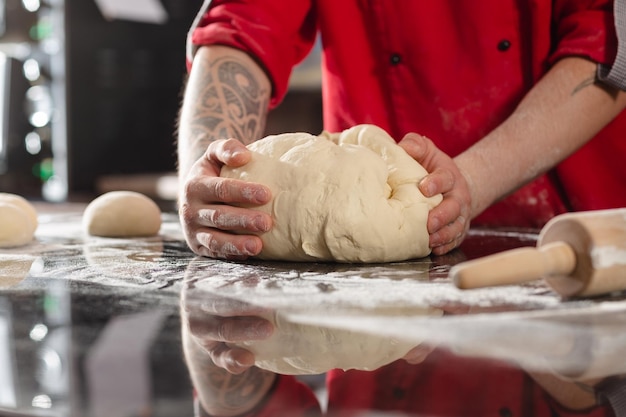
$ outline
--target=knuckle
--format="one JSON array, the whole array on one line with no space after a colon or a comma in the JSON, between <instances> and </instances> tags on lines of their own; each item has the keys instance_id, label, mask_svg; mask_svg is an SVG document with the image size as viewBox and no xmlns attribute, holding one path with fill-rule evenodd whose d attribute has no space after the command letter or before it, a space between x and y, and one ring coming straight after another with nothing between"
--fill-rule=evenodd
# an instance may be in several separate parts
<instances>
[{"instance_id":1,"label":"knuckle","mask_svg":"<svg viewBox=\"0 0 626 417\"><path fill-rule=\"evenodd\" d=\"M178 209L179 217L183 225L191 224L195 218L195 216L192 208L190 204L186 202L183 202L183 203L179 205L179 211Z\"/></svg>"},{"instance_id":2,"label":"knuckle","mask_svg":"<svg viewBox=\"0 0 626 417\"><path fill-rule=\"evenodd\" d=\"M197 191L198 187L197 182L193 178L189 178L184 181L183 180L182 189L182 195L185 196L189 196L194 195Z\"/></svg>"},{"instance_id":3,"label":"knuckle","mask_svg":"<svg viewBox=\"0 0 626 417\"><path fill-rule=\"evenodd\" d=\"M219 219L221 216L219 210L206 208L198 212L199 220L204 224L210 226L214 226L218 224Z\"/></svg>"},{"instance_id":4,"label":"knuckle","mask_svg":"<svg viewBox=\"0 0 626 417\"><path fill-rule=\"evenodd\" d=\"M220 181L215 181L213 185L213 190L215 197L218 201L226 201L229 199L231 192L230 194L230 189L227 181L222 180Z\"/></svg>"},{"instance_id":5,"label":"knuckle","mask_svg":"<svg viewBox=\"0 0 626 417\"><path fill-rule=\"evenodd\" d=\"M217 339L218 340L223 342L227 342L231 341L230 339L231 335L230 326L229 327L227 323L222 322L218 322L215 330Z\"/></svg>"}]
</instances>

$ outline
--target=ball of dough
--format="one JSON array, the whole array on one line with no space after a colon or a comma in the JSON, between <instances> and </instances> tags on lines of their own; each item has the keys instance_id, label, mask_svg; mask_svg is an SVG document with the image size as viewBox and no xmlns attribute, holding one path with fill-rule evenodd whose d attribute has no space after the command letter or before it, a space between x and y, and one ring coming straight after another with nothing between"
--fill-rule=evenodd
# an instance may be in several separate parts
<instances>
[{"instance_id":1,"label":"ball of dough","mask_svg":"<svg viewBox=\"0 0 626 417\"><path fill-rule=\"evenodd\" d=\"M156 203L148 197L138 192L126 191L114 191L103 194L92 201L86 208L83 214L83 228L89 235L105 237L142 237L155 235L159 232L162 222L160 209Z\"/></svg>"},{"instance_id":2,"label":"ball of dough","mask_svg":"<svg viewBox=\"0 0 626 417\"><path fill-rule=\"evenodd\" d=\"M0 200L0 247L14 247L26 245L32 241L38 224L33 219L30 212L18 205L5 201Z\"/></svg>"},{"instance_id":3,"label":"ball of dough","mask_svg":"<svg viewBox=\"0 0 626 417\"><path fill-rule=\"evenodd\" d=\"M0 193L0 202L5 202L10 203L16 205L23 211L28 215L35 229L37 228L38 224L38 214L34 206L27 200L23 197L19 195L8 193Z\"/></svg>"},{"instance_id":4,"label":"ball of dough","mask_svg":"<svg viewBox=\"0 0 626 417\"><path fill-rule=\"evenodd\" d=\"M358 333L343 329L335 329L286 321L279 314L272 317L265 316L274 326L275 330L270 338L262 341L244 342L236 345L248 350L254 354L256 366L276 373L293 375L320 374L333 369L343 369L374 370L403 357L418 343L398 340L386 336Z\"/></svg>"},{"instance_id":5,"label":"ball of dough","mask_svg":"<svg viewBox=\"0 0 626 417\"><path fill-rule=\"evenodd\" d=\"M322 133L319 137L304 132L269 136L247 146L252 152L251 161L241 168L222 167L221 176L264 184L272 190L272 202L257 208L272 215L274 220L274 229L261 235L263 249L258 258L272 260L360 262L391 262L423 257L430 254L429 237L426 226L428 212L442 200L441 194L427 199L418 189L418 183L428 172L409 155L382 129L372 125L359 125L338 134Z\"/></svg>"}]
</instances>

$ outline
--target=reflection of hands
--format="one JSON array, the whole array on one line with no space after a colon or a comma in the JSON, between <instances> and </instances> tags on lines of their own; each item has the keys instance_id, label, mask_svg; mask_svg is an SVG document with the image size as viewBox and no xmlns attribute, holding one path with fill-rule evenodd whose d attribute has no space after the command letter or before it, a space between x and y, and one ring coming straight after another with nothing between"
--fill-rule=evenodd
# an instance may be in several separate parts
<instances>
[{"instance_id":1,"label":"reflection of hands","mask_svg":"<svg viewBox=\"0 0 626 417\"><path fill-rule=\"evenodd\" d=\"M241 343L266 339L271 336L273 329L272 323L258 316L263 310L243 302L226 298L211 298L210 293L203 292L203 297L192 301L185 298L183 307L190 334L199 345L209 354L215 365L235 374L240 374L255 364L254 356L250 351L230 344Z\"/></svg>"},{"instance_id":2,"label":"reflection of hands","mask_svg":"<svg viewBox=\"0 0 626 417\"><path fill-rule=\"evenodd\" d=\"M181 315L183 348L187 365L196 391L203 409L210 414L227 416L245 413L261 402L271 387L276 377L274 373L254 367L254 356L247 350L235 347L231 348L228 344L234 342L266 339L273 331L271 324L265 320L253 315L260 311L247 304L224 298L211 298L210 294L200 291L194 292L194 284L191 280L183 289L181 299Z\"/></svg>"},{"instance_id":3,"label":"reflection of hands","mask_svg":"<svg viewBox=\"0 0 626 417\"><path fill-rule=\"evenodd\" d=\"M196 254L209 257L242 260L258 254L263 246L261 240L255 233L268 231L272 225L271 216L262 212L230 205L263 205L271 200L271 193L268 188L262 185L219 177L222 165L238 167L246 164L250 159L250 152L242 143L234 139L213 141L208 147L204 155L193 165L184 181L179 201L179 210L181 222L188 245Z\"/></svg>"},{"instance_id":4,"label":"reflection of hands","mask_svg":"<svg viewBox=\"0 0 626 417\"><path fill-rule=\"evenodd\" d=\"M404 150L425 168L430 174L420 181L419 189L427 198L440 193L444 198L442 202L430 211L427 226L430 236L429 243L434 255L442 255L459 246L465 237L470 225L471 209L471 197L468 184L464 176L451 158L436 147L432 141L425 137L412 133L408 133L399 144Z\"/></svg>"}]
</instances>

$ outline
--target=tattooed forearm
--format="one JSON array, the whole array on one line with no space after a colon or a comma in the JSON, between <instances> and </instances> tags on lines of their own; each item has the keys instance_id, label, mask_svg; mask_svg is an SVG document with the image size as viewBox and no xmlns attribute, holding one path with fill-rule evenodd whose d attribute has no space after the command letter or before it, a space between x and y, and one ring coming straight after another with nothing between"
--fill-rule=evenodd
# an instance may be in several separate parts
<instances>
[{"instance_id":1,"label":"tattooed forearm","mask_svg":"<svg viewBox=\"0 0 626 417\"><path fill-rule=\"evenodd\" d=\"M263 136L271 91L270 83L265 74L258 65L242 52L221 48L212 48L208 53L206 48L201 48L193 64L193 68L185 92L179 123L178 135L179 163L183 158L190 162L200 157L213 140L228 138L236 138L247 145Z\"/></svg>"},{"instance_id":2,"label":"tattooed forearm","mask_svg":"<svg viewBox=\"0 0 626 417\"><path fill-rule=\"evenodd\" d=\"M238 415L251 410L261 403L271 389L276 379L276 374L254 367L238 375L232 374L214 364L208 352L203 349L194 339L186 325L182 327L182 337L186 363L188 368L196 391L206 412L215 415Z\"/></svg>"},{"instance_id":3,"label":"tattooed forearm","mask_svg":"<svg viewBox=\"0 0 626 417\"><path fill-rule=\"evenodd\" d=\"M194 133L214 139L219 138L234 137L245 143L249 143L259 138L263 131L267 106L268 92L261 89L258 82L249 70L241 63L229 57L224 57L213 62L200 64L207 67L202 73L204 77L201 84L203 88L198 93L193 115L190 121Z\"/></svg>"},{"instance_id":4,"label":"tattooed forearm","mask_svg":"<svg viewBox=\"0 0 626 417\"><path fill-rule=\"evenodd\" d=\"M239 414L244 410L248 410L253 408L261 402L267 393L268 389L273 383L275 375L257 368L252 368L240 375L234 375L226 372L222 369L216 369L212 372L206 372L202 377L203 381L202 383L205 388L210 387L214 394L210 406L213 414L219 410L219 414Z\"/></svg>"}]
</instances>

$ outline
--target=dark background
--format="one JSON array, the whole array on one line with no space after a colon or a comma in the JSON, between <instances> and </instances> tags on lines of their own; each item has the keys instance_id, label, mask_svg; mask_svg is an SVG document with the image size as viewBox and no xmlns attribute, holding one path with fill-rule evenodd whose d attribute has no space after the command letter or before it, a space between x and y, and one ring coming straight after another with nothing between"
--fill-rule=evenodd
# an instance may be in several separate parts
<instances>
[{"instance_id":1,"label":"dark background","mask_svg":"<svg viewBox=\"0 0 626 417\"><path fill-rule=\"evenodd\" d=\"M96 187L100 178L113 176L131 179L133 175L162 173L173 174L176 169L176 122L186 74L185 57L185 42L188 31L201 5L201 0L161 0L169 16L166 24L157 24L105 19L94 0L69 0L44 3L41 10L35 13L24 12L20 0L0 0L0 17L6 26L0 26L0 47L17 42L26 42L33 48L29 57L10 57L13 73L7 85L13 85L11 90L0 87L5 99L11 102L11 114L2 116L10 122L10 133L2 135L10 152L0 156L0 191L17 193L33 199L42 198L42 186L51 175L60 174L68 189L67 199L88 200L102 191ZM315 133L321 131L321 95L318 86L291 89L281 107L270 114L266 134L303 130ZM50 88L53 96L54 117L49 126L34 129L27 120L28 103L24 104L24 94L30 83L20 74L21 65L26 58L35 58L40 62L43 72L41 83ZM24 150L24 137L35 129L42 137L42 151L34 156ZM42 45L50 40L59 42L59 52L46 52ZM65 173L58 171L59 162L67 168ZM63 62L63 72L58 71L58 62ZM38 24L39 32L32 32ZM56 163L57 171L50 167Z\"/></svg>"}]
</instances>

